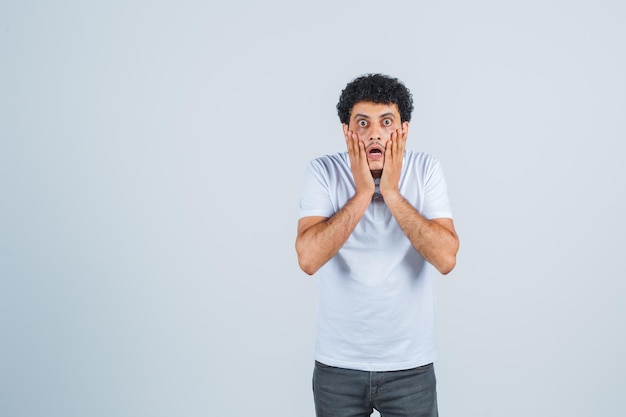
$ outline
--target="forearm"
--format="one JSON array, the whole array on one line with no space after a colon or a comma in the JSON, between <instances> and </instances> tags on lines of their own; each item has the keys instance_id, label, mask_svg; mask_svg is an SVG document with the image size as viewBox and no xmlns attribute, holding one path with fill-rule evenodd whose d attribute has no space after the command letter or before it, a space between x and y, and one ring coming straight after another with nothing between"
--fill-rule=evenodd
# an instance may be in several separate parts
<instances>
[{"instance_id":1,"label":"forearm","mask_svg":"<svg viewBox=\"0 0 626 417\"><path fill-rule=\"evenodd\" d=\"M323 221L318 222L309 227L305 226L299 227L296 248L299 265L305 273L312 275L337 253L352 233L365 212L371 200L371 196L364 193L353 196L337 213Z\"/></svg>"},{"instance_id":2,"label":"forearm","mask_svg":"<svg viewBox=\"0 0 626 417\"><path fill-rule=\"evenodd\" d=\"M414 247L422 256L426 260L434 266L443 274L449 273L454 267L456 263L456 256L459 246L459 241L455 232L433 220L425 219L399 192L384 197L387 206L403 231Z\"/></svg>"}]
</instances>

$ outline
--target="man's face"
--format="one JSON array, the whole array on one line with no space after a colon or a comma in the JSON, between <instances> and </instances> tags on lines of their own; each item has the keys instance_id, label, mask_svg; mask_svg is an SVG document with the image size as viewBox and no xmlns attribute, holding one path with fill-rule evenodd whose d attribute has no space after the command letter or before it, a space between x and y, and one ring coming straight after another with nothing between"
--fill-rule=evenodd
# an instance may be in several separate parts
<instances>
[{"instance_id":1,"label":"man's face","mask_svg":"<svg viewBox=\"0 0 626 417\"><path fill-rule=\"evenodd\" d=\"M385 104L366 101L356 103L352 109L348 126L343 124L344 133L351 131L358 135L360 142L364 143L367 155L369 167L371 171L380 171L383 169L385 148L388 140L391 138L391 133L397 130L404 131L408 130L408 122L402 123L399 111L396 104Z\"/></svg>"}]
</instances>

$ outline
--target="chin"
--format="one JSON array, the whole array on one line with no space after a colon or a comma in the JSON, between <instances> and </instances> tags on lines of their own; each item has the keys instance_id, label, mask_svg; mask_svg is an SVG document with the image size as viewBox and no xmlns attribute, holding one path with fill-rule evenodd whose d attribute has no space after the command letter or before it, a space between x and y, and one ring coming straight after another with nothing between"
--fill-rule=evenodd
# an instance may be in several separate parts
<instances>
[{"instance_id":1,"label":"chin","mask_svg":"<svg viewBox=\"0 0 626 417\"><path fill-rule=\"evenodd\" d=\"M381 163L375 162L377 163L370 163L369 165L370 171L375 172L373 171L381 172L383 168L383 164Z\"/></svg>"}]
</instances>

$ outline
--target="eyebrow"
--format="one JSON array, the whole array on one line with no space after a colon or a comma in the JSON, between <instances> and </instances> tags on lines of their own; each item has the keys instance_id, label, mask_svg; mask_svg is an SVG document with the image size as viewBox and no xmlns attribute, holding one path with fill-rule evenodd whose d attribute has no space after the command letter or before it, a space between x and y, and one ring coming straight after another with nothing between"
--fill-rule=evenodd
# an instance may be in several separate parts
<instances>
[{"instance_id":1,"label":"eyebrow","mask_svg":"<svg viewBox=\"0 0 626 417\"><path fill-rule=\"evenodd\" d=\"M394 117L394 114L390 112L378 116L380 117L378 118ZM361 118L369 119L371 118L367 115L363 114L358 113L360 114L356 114L355 113L354 118L362 117Z\"/></svg>"}]
</instances>

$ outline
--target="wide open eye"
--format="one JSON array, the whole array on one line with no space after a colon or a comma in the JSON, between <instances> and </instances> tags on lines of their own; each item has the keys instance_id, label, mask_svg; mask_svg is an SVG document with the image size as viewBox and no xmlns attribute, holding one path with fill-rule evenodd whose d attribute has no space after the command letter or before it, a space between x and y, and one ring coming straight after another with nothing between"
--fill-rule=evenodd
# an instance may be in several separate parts
<instances>
[{"instance_id":1,"label":"wide open eye","mask_svg":"<svg viewBox=\"0 0 626 417\"><path fill-rule=\"evenodd\" d=\"M363 119L362 119L357 122L360 128L361 127L366 127L367 125L367 121Z\"/></svg>"},{"instance_id":2,"label":"wide open eye","mask_svg":"<svg viewBox=\"0 0 626 417\"><path fill-rule=\"evenodd\" d=\"M388 127L392 125L392 120L388 118L385 119L384 118L382 122L385 127Z\"/></svg>"}]
</instances>

